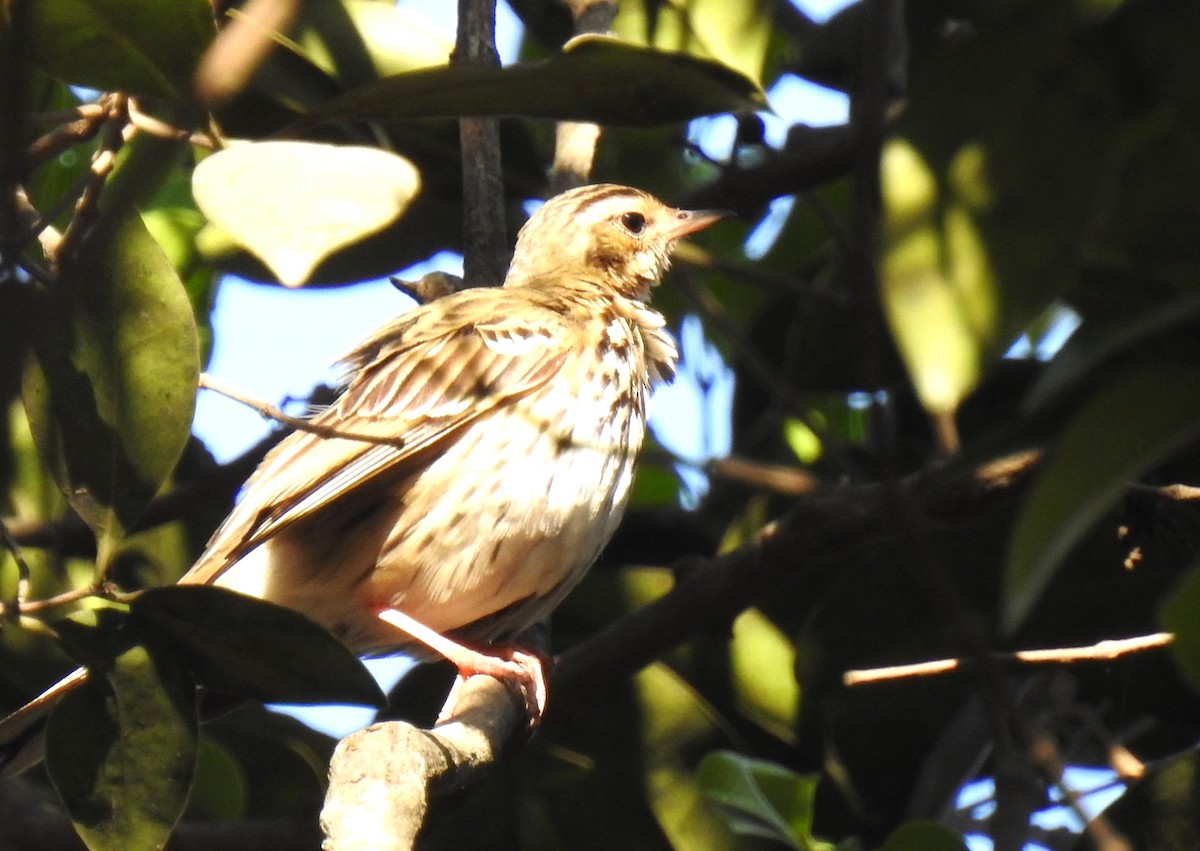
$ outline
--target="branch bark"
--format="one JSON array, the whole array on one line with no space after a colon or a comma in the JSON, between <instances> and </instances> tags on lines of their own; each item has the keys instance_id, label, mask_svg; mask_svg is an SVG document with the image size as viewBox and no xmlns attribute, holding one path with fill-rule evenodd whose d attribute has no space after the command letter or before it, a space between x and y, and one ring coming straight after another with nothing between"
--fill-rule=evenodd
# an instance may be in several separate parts
<instances>
[{"instance_id":1,"label":"branch bark","mask_svg":"<svg viewBox=\"0 0 1200 851\"><path fill-rule=\"evenodd\" d=\"M338 745L330 764L330 785L320 819L325 836L324 851L406 851L412 847L422 826L431 795L452 791L477 781L494 764L524 715L523 702L497 680L484 676L472 676L455 694L456 717L427 731L403 722L378 723L345 737Z\"/></svg>"},{"instance_id":2,"label":"branch bark","mask_svg":"<svg viewBox=\"0 0 1200 851\"><path fill-rule=\"evenodd\" d=\"M504 196L498 120L462 117L459 122L462 157L464 215L464 282L467 287L497 285L503 283L510 259L505 224ZM451 64L499 65L494 39L495 17L495 0L459 0L457 39L451 58Z\"/></svg>"}]
</instances>

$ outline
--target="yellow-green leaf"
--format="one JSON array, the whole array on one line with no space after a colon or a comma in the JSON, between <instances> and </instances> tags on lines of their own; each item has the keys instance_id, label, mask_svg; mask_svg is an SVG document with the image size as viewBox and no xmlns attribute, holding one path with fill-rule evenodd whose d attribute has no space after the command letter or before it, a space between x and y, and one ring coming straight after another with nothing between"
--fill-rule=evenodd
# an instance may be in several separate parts
<instances>
[{"instance_id":1,"label":"yellow-green leaf","mask_svg":"<svg viewBox=\"0 0 1200 851\"><path fill-rule=\"evenodd\" d=\"M923 406L934 416L949 417L979 380L985 355L995 342L996 293L986 246L974 222L972 207L963 197L977 202L983 191L975 182L957 192L949 192L917 150L903 140L893 140L884 147L882 170L887 235L880 272L882 296L889 323ZM955 171L981 168L978 151L967 147L960 154Z\"/></svg>"},{"instance_id":2,"label":"yellow-green leaf","mask_svg":"<svg viewBox=\"0 0 1200 851\"><path fill-rule=\"evenodd\" d=\"M169 259L148 232L131 201L138 184L151 178L146 158L164 158L171 148L151 139L136 148L108 185L100 218L81 247L64 263L58 288L39 307L39 329L32 358L25 371L22 392L30 427L42 459L73 507L97 535L100 568L171 471L190 433L199 368L196 324L186 292Z\"/></svg>"},{"instance_id":3,"label":"yellow-green leaf","mask_svg":"<svg viewBox=\"0 0 1200 851\"><path fill-rule=\"evenodd\" d=\"M209 220L265 263L286 286L300 286L327 256L388 226L401 216L420 188L418 170L405 158L374 148L287 141L236 144L202 161L193 172L193 190L197 204Z\"/></svg>"}]
</instances>

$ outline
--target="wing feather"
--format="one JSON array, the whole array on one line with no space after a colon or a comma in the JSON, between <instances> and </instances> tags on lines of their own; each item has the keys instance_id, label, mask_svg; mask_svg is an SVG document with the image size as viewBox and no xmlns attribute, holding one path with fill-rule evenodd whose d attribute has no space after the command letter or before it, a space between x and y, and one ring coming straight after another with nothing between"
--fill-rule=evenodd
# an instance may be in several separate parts
<instances>
[{"instance_id":1,"label":"wing feather","mask_svg":"<svg viewBox=\"0 0 1200 851\"><path fill-rule=\"evenodd\" d=\"M530 299L524 292L500 291L466 291L410 312L381 329L345 359L352 371L347 385L334 404L313 417L314 424L383 441L324 437L309 432L295 431L268 454L247 484L245 494L183 581L191 583L211 582L250 550L343 497L380 481L399 481L420 471L444 444L457 438L466 427L502 406L547 384L559 371L571 353L562 338L569 330L569 318L541 301ZM485 323L463 322L480 296L486 296L491 318Z\"/></svg>"}]
</instances>

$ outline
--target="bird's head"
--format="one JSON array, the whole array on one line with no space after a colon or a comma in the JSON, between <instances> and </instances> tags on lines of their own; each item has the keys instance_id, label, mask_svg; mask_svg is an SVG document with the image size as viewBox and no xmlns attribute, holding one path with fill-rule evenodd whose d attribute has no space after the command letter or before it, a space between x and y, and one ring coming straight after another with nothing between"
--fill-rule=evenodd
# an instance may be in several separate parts
<instances>
[{"instance_id":1,"label":"bird's head","mask_svg":"<svg viewBox=\"0 0 1200 851\"><path fill-rule=\"evenodd\" d=\"M681 210L669 207L645 191L613 184L596 184L573 189L551 198L534 214L520 231L506 286L535 285L539 282L567 279L587 280L605 285L626 296L643 300L669 267L671 251L677 240L717 221L726 214L720 212Z\"/></svg>"}]
</instances>

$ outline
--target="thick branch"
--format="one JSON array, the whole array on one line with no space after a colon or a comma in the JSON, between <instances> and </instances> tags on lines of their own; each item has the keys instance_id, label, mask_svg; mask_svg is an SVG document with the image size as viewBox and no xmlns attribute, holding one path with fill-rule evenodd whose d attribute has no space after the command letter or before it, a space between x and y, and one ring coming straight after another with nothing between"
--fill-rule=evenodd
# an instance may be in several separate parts
<instances>
[{"instance_id":1,"label":"thick branch","mask_svg":"<svg viewBox=\"0 0 1200 851\"><path fill-rule=\"evenodd\" d=\"M512 692L496 679L474 675L455 693L456 717L427 731L403 722L390 722L372 725L341 740L330 763L330 784L321 818L326 851L405 851L412 848L425 816L431 794L452 791L477 781L494 763L524 714Z\"/></svg>"},{"instance_id":2,"label":"thick branch","mask_svg":"<svg viewBox=\"0 0 1200 851\"><path fill-rule=\"evenodd\" d=\"M551 685L552 701L568 700L593 692L597 685L620 681L702 631L724 631L737 616L781 583L801 573L818 583L822 574L846 565L848 555L858 551L864 542L894 536L895 522L891 512L893 485L873 483L842 488L799 500L785 516L762 529L753 541L727 554L706 559L690 558L677 568L680 580L669 594L615 622L560 656ZM981 510L1036 468L1041 454L1025 452L987 463L960 476L927 474L910 477L899 485L931 514Z\"/></svg>"}]
</instances>

